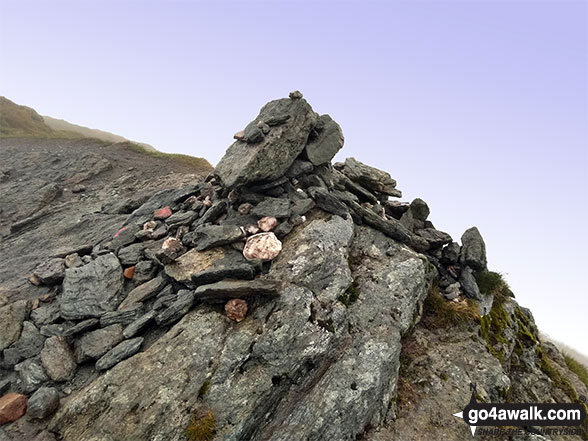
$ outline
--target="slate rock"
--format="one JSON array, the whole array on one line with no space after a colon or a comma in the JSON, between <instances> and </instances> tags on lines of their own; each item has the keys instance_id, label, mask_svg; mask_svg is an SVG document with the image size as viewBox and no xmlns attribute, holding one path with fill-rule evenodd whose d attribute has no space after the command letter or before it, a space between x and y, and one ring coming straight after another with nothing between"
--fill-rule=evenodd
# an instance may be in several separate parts
<instances>
[{"instance_id":1,"label":"slate rock","mask_svg":"<svg viewBox=\"0 0 588 441\"><path fill-rule=\"evenodd\" d=\"M96 362L96 369L99 371L107 370L121 361L130 357L138 352L143 342L143 337L138 337L129 340L125 340L110 350Z\"/></svg>"},{"instance_id":2,"label":"slate rock","mask_svg":"<svg viewBox=\"0 0 588 441\"><path fill-rule=\"evenodd\" d=\"M437 230L433 228L424 228L426 229L417 230L416 234L425 239L429 244L429 248L438 248L444 245L452 242L451 236L447 233Z\"/></svg>"},{"instance_id":3,"label":"slate rock","mask_svg":"<svg viewBox=\"0 0 588 441\"><path fill-rule=\"evenodd\" d=\"M198 219L192 224L196 227L200 225L203 225L207 223L214 223L222 214L226 212L227 208L227 204L225 200L220 200L213 203L211 207L207 209L205 213Z\"/></svg>"},{"instance_id":4,"label":"slate rock","mask_svg":"<svg viewBox=\"0 0 588 441\"><path fill-rule=\"evenodd\" d=\"M33 357L39 354L44 344L44 339L34 324L24 320L20 337L11 347L9 347L3 351L4 361L5 364L11 367L23 360L27 358Z\"/></svg>"},{"instance_id":5,"label":"slate rock","mask_svg":"<svg viewBox=\"0 0 588 441\"><path fill-rule=\"evenodd\" d=\"M481 294L476 281L473 270L469 267L465 267L461 272L460 279L459 281L467 297L480 301L482 300Z\"/></svg>"},{"instance_id":6,"label":"slate rock","mask_svg":"<svg viewBox=\"0 0 588 441\"><path fill-rule=\"evenodd\" d=\"M229 277L239 279L252 279L259 270L258 265L247 261L241 253L229 248L222 247L201 251L192 249L179 258L176 262L166 265L164 269L167 276L180 283L188 285L195 284L211 283Z\"/></svg>"},{"instance_id":7,"label":"slate rock","mask_svg":"<svg viewBox=\"0 0 588 441\"><path fill-rule=\"evenodd\" d=\"M70 268L66 270L63 285L63 291L60 304L61 316L66 319L72 319L77 320L94 317L99 317L105 312L114 310L118 304L118 295L123 285L122 267L114 254L110 253L99 257L80 268Z\"/></svg>"},{"instance_id":8,"label":"slate rock","mask_svg":"<svg viewBox=\"0 0 588 441\"><path fill-rule=\"evenodd\" d=\"M194 292L187 290L179 290L176 301L172 305L155 317L156 322L160 326L166 326L180 320L184 315L188 313L194 302Z\"/></svg>"},{"instance_id":9,"label":"slate rock","mask_svg":"<svg viewBox=\"0 0 588 441\"><path fill-rule=\"evenodd\" d=\"M198 213L190 210L188 211L181 211L174 214L165 220L166 224L170 227L175 227L183 225L189 225L198 217Z\"/></svg>"},{"instance_id":10,"label":"slate rock","mask_svg":"<svg viewBox=\"0 0 588 441\"><path fill-rule=\"evenodd\" d=\"M39 265L34 269L33 274L38 277L41 282L46 285L53 285L61 283L64 277L65 267L65 263L64 259L60 258L53 258L44 262Z\"/></svg>"},{"instance_id":11,"label":"slate rock","mask_svg":"<svg viewBox=\"0 0 588 441\"><path fill-rule=\"evenodd\" d=\"M72 253L74 254L70 254L65 257L64 261L66 268L74 268L82 266L84 263L78 253Z\"/></svg>"},{"instance_id":12,"label":"slate rock","mask_svg":"<svg viewBox=\"0 0 588 441\"><path fill-rule=\"evenodd\" d=\"M135 266L135 270L133 278L134 282L138 284L141 284L145 282L154 278L157 271L156 265L150 260L143 260L138 262Z\"/></svg>"},{"instance_id":13,"label":"slate rock","mask_svg":"<svg viewBox=\"0 0 588 441\"><path fill-rule=\"evenodd\" d=\"M58 390L52 387L41 387L29 398L28 403L27 415L34 419L44 419L52 415L56 411L59 406L59 401L60 399Z\"/></svg>"},{"instance_id":14,"label":"slate rock","mask_svg":"<svg viewBox=\"0 0 588 441\"><path fill-rule=\"evenodd\" d=\"M462 246L460 256L460 263L463 265L467 265L477 271L485 270L487 266L486 250L485 243L479 231L476 227L472 227L464 232L461 238Z\"/></svg>"},{"instance_id":15,"label":"slate rock","mask_svg":"<svg viewBox=\"0 0 588 441\"><path fill-rule=\"evenodd\" d=\"M49 379L40 361L36 357L25 360L14 367L14 370L19 373L20 379L22 384L21 386L24 392L28 394L38 389L43 384L50 380Z\"/></svg>"},{"instance_id":16,"label":"slate rock","mask_svg":"<svg viewBox=\"0 0 588 441\"><path fill-rule=\"evenodd\" d=\"M2 324L0 327L0 350L4 350L19 339L21 334L23 323L27 317L29 312L29 303L25 300L20 300L15 302L14 302L0 308L0 323Z\"/></svg>"},{"instance_id":17,"label":"slate rock","mask_svg":"<svg viewBox=\"0 0 588 441\"><path fill-rule=\"evenodd\" d=\"M122 332L124 328L119 324L115 324L110 326L92 331L85 334L75 341L74 346L74 351L76 360L79 364L92 359L97 359L104 355L104 354L123 340Z\"/></svg>"},{"instance_id":18,"label":"slate rock","mask_svg":"<svg viewBox=\"0 0 588 441\"><path fill-rule=\"evenodd\" d=\"M337 152L343 147L344 139L342 131L339 125L328 115L321 115L317 124L305 148L306 155L312 164L316 166L330 162ZM312 136L315 132L317 136Z\"/></svg>"},{"instance_id":19,"label":"slate rock","mask_svg":"<svg viewBox=\"0 0 588 441\"><path fill-rule=\"evenodd\" d=\"M296 159L292 164L285 174L289 178L295 178L302 175L307 174L313 171L314 167L311 162L298 159Z\"/></svg>"},{"instance_id":20,"label":"slate rock","mask_svg":"<svg viewBox=\"0 0 588 441\"><path fill-rule=\"evenodd\" d=\"M124 310L130 308L135 303L140 303L153 297L163 289L167 283L167 282L161 275L151 280L140 285L132 290L118 307L118 311Z\"/></svg>"},{"instance_id":21,"label":"slate rock","mask_svg":"<svg viewBox=\"0 0 588 441\"><path fill-rule=\"evenodd\" d=\"M292 216L300 216L304 215L310 211L315 206L315 202L309 198L304 198L295 201L291 206L291 210Z\"/></svg>"},{"instance_id":22,"label":"slate rock","mask_svg":"<svg viewBox=\"0 0 588 441\"><path fill-rule=\"evenodd\" d=\"M65 331L62 335L65 337L70 337L75 336L80 334L94 329L98 327L100 323L100 319L92 318L91 319L87 319L78 323Z\"/></svg>"},{"instance_id":23,"label":"slate rock","mask_svg":"<svg viewBox=\"0 0 588 441\"><path fill-rule=\"evenodd\" d=\"M317 123L318 117L307 102L302 99L280 99L268 103L262 108L258 117L245 128L245 135L255 133L257 137L264 137L255 144L249 144L238 140L230 146L216 167L214 174L224 186L231 188L258 181L271 181L281 178L303 150L311 130ZM282 124L274 127L265 137L256 126L259 121L266 121L277 115L289 115Z\"/></svg>"},{"instance_id":24,"label":"slate rock","mask_svg":"<svg viewBox=\"0 0 588 441\"><path fill-rule=\"evenodd\" d=\"M153 322L157 313L156 311L152 310L138 318L128 325L123 331L123 337L128 339L133 337L142 331L152 322Z\"/></svg>"},{"instance_id":25,"label":"slate rock","mask_svg":"<svg viewBox=\"0 0 588 441\"><path fill-rule=\"evenodd\" d=\"M367 165L358 161L354 158L347 158L343 164L339 163L335 164L335 168L339 169L346 176L353 181L361 185L367 189L392 196L398 196L398 190L396 190L396 181L392 179L389 173L383 171Z\"/></svg>"},{"instance_id":26,"label":"slate rock","mask_svg":"<svg viewBox=\"0 0 588 441\"><path fill-rule=\"evenodd\" d=\"M141 243L134 243L120 249L117 254L119 260L122 265L134 265L143 259L143 252L146 247L146 244L152 243L154 242L143 242Z\"/></svg>"},{"instance_id":27,"label":"slate rock","mask_svg":"<svg viewBox=\"0 0 588 441\"><path fill-rule=\"evenodd\" d=\"M253 208L252 213L253 214L260 217L271 216L278 218L285 218L291 215L290 207L290 203L289 199L281 198L276 198L268 197L258 204Z\"/></svg>"},{"instance_id":28,"label":"slate rock","mask_svg":"<svg viewBox=\"0 0 588 441\"><path fill-rule=\"evenodd\" d=\"M0 396L4 394L5 392L9 390L11 385L11 381L8 379L2 379L4 380L0 380Z\"/></svg>"},{"instance_id":29,"label":"slate rock","mask_svg":"<svg viewBox=\"0 0 588 441\"><path fill-rule=\"evenodd\" d=\"M144 314L144 308L142 303L131 303L127 308L105 313L100 319L100 326L104 327L119 323L125 326L131 323Z\"/></svg>"},{"instance_id":30,"label":"slate rock","mask_svg":"<svg viewBox=\"0 0 588 441\"><path fill-rule=\"evenodd\" d=\"M47 339L40 354L41 360L47 374L53 381L60 382L71 379L77 367L72 351L64 337L55 336Z\"/></svg>"},{"instance_id":31,"label":"slate rock","mask_svg":"<svg viewBox=\"0 0 588 441\"><path fill-rule=\"evenodd\" d=\"M226 301L227 299L254 296L267 296L271 297L278 296L282 286L280 282L276 280L263 278L248 281L238 280L225 280L210 284L198 286L194 293L196 299L201 300L211 300Z\"/></svg>"},{"instance_id":32,"label":"slate rock","mask_svg":"<svg viewBox=\"0 0 588 441\"><path fill-rule=\"evenodd\" d=\"M329 192L325 189L320 187L310 187L308 191L310 195L316 203L317 206L326 212L338 215L344 218L349 211L345 203L340 200L335 196Z\"/></svg>"},{"instance_id":33,"label":"slate rock","mask_svg":"<svg viewBox=\"0 0 588 441\"><path fill-rule=\"evenodd\" d=\"M136 225L129 225L122 228L116 233L108 246L109 250L117 250L121 248L134 242L136 233L140 232L140 227Z\"/></svg>"},{"instance_id":34,"label":"slate rock","mask_svg":"<svg viewBox=\"0 0 588 441\"><path fill-rule=\"evenodd\" d=\"M452 242L443 248L442 255L442 259L441 259L443 263L451 265L457 263L459 256L460 252L460 248L459 244L455 242Z\"/></svg>"},{"instance_id":35,"label":"slate rock","mask_svg":"<svg viewBox=\"0 0 588 441\"><path fill-rule=\"evenodd\" d=\"M31 311L30 318L35 325L39 327L56 322L60 317L61 313L60 311L60 307L56 300L51 303L45 304Z\"/></svg>"},{"instance_id":36,"label":"slate rock","mask_svg":"<svg viewBox=\"0 0 588 441\"><path fill-rule=\"evenodd\" d=\"M183 239L184 244L188 246L193 247L199 251L228 244L240 240L245 237L245 233L241 227L234 225L212 225L211 224L198 226L194 231L187 234Z\"/></svg>"}]
</instances>

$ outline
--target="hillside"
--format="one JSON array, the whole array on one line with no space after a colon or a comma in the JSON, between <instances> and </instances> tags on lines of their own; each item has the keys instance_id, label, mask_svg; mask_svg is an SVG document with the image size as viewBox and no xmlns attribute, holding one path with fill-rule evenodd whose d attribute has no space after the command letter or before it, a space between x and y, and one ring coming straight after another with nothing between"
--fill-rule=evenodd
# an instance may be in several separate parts
<instances>
[{"instance_id":1,"label":"hillside","mask_svg":"<svg viewBox=\"0 0 588 441\"><path fill-rule=\"evenodd\" d=\"M0 439L50 441L170 440L175 441L404 441L473 439L469 425L454 416L474 399L482 403L565 403L586 409L581 397L588 397L588 383L581 369L567 361L557 347L541 338L531 311L519 304L503 276L491 270L482 233L473 225L458 240L435 228L428 204L420 198L405 202L393 176L353 158L333 164L332 159L344 144L343 130L329 115L316 113L298 91L266 104L254 120L234 135L235 140L211 174L195 176L160 167L159 158L148 155L136 163L138 153L95 141L24 139L2 140L0 204L8 218L0 245L3 266L0 281L0 411ZM475 439L508 441L588 440L588 420L574 434L537 435L541 427L521 427L517 433L484 434L480 427Z\"/></svg>"}]
</instances>

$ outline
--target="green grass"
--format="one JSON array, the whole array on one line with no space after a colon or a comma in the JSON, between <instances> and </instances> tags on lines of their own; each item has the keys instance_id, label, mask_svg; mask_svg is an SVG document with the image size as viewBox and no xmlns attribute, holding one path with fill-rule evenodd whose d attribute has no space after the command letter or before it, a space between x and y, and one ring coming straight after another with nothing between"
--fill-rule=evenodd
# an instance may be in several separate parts
<instances>
[{"instance_id":1,"label":"green grass","mask_svg":"<svg viewBox=\"0 0 588 441\"><path fill-rule=\"evenodd\" d=\"M588 389L588 368L576 360L572 357L564 353L564 357L566 364L571 371L575 373L578 377L586 386Z\"/></svg>"},{"instance_id":2,"label":"green grass","mask_svg":"<svg viewBox=\"0 0 588 441\"><path fill-rule=\"evenodd\" d=\"M501 273L490 271L485 271L476 275L476 281L481 293L484 294L489 294L494 296L494 302L499 304L504 303L508 297L513 297L511 289Z\"/></svg>"},{"instance_id":3,"label":"green grass","mask_svg":"<svg viewBox=\"0 0 588 441\"><path fill-rule=\"evenodd\" d=\"M348 307L355 303L359 297L359 292L357 284L354 280L349 286L345 292L338 297L338 300L346 306Z\"/></svg>"},{"instance_id":4,"label":"green grass","mask_svg":"<svg viewBox=\"0 0 588 441\"><path fill-rule=\"evenodd\" d=\"M480 319L477 302L468 299L458 302L448 301L444 299L440 293L438 284L434 282L431 287L423 307L423 321L426 326L430 328L446 328L452 326L458 326L467 324Z\"/></svg>"},{"instance_id":5,"label":"green grass","mask_svg":"<svg viewBox=\"0 0 588 441\"><path fill-rule=\"evenodd\" d=\"M128 141L124 147L133 152L147 155L152 157L172 160L194 168L200 171L210 171L214 168L206 159L198 157L193 157L185 154L169 153L148 150L138 144Z\"/></svg>"},{"instance_id":6,"label":"green grass","mask_svg":"<svg viewBox=\"0 0 588 441\"><path fill-rule=\"evenodd\" d=\"M185 431L189 441L213 441L216 425L216 419L212 411L208 411L198 408L192 415L188 426Z\"/></svg>"}]
</instances>

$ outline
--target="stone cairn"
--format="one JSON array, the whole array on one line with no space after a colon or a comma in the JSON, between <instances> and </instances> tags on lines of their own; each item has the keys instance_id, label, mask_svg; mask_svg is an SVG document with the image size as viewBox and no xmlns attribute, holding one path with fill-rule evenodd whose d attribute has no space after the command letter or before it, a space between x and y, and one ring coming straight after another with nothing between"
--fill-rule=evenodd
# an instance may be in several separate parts
<instances>
[{"instance_id":1,"label":"stone cairn","mask_svg":"<svg viewBox=\"0 0 588 441\"><path fill-rule=\"evenodd\" d=\"M33 284L54 285L56 294L30 302L22 300L0 308L0 321L5 329L0 333L1 368L18 372L18 380L0 380L0 392L13 391L0 398L0 424L20 418L27 407L32 418L46 418L56 410L61 395L66 394L80 365L93 365L96 372L105 371L149 345L148 335L162 335L153 329L167 328L182 318L194 306L203 302L224 305L224 313L238 323L246 316L251 296L279 296L281 283L266 276L272 261L282 250L282 239L293 231L318 209L336 216L351 217L355 223L369 225L427 257L439 272L441 289L447 300L456 300L461 294L481 301L482 308L489 309L492 300L482 298L475 280L475 273L486 269L485 244L475 226L464 233L461 246L427 220L430 208L420 199L405 203L389 199L402 196L390 174L350 158L332 165L331 160L344 144L341 128L330 116L316 114L299 92L292 92L288 98L271 101L262 108L257 118L240 131L213 173L204 182L187 188L161 191L132 213L125 224L112 238L86 251L52 259L38 266L29 279Z\"/></svg>"}]
</instances>

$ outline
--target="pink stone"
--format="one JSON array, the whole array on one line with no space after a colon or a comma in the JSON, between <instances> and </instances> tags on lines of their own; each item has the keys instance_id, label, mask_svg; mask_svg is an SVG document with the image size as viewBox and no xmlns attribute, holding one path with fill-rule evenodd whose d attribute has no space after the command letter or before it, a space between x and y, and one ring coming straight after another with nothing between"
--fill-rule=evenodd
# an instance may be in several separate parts
<instances>
[{"instance_id":1,"label":"pink stone","mask_svg":"<svg viewBox=\"0 0 588 441\"><path fill-rule=\"evenodd\" d=\"M258 226L262 231L267 232L271 231L278 225L278 221L275 217L267 216L262 218L258 221Z\"/></svg>"},{"instance_id":2,"label":"pink stone","mask_svg":"<svg viewBox=\"0 0 588 441\"><path fill-rule=\"evenodd\" d=\"M244 257L249 260L258 260L269 261L278 256L282 248L282 243L275 235L273 232L264 232L249 237L246 242L243 252Z\"/></svg>"},{"instance_id":3,"label":"pink stone","mask_svg":"<svg viewBox=\"0 0 588 441\"><path fill-rule=\"evenodd\" d=\"M225 310L227 317L234 321L238 322L242 321L245 317L247 313L247 304L245 300L241 299L230 299L225 305Z\"/></svg>"},{"instance_id":4,"label":"pink stone","mask_svg":"<svg viewBox=\"0 0 588 441\"><path fill-rule=\"evenodd\" d=\"M118 231L114 236L114 238L118 237L120 233L124 231L130 227L127 226L125 227L124 227L119 230Z\"/></svg>"},{"instance_id":5,"label":"pink stone","mask_svg":"<svg viewBox=\"0 0 588 441\"><path fill-rule=\"evenodd\" d=\"M181 240L176 238L170 237L165 240L162 245L162 249L167 250L173 253L178 253L182 251L183 247Z\"/></svg>"},{"instance_id":6,"label":"pink stone","mask_svg":"<svg viewBox=\"0 0 588 441\"><path fill-rule=\"evenodd\" d=\"M172 215L172 211L170 207L171 206L167 206L154 211L153 219L159 220L163 220L171 216Z\"/></svg>"},{"instance_id":7,"label":"pink stone","mask_svg":"<svg viewBox=\"0 0 588 441\"><path fill-rule=\"evenodd\" d=\"M27 406L27 396L15 393L8 393L0 398L0 425L17 420L25 414Z\"/></svg>"},{"instance_id":8,"label":"pink stone","mask_svg":"<svg viewBox=\"0 0 588 441\"><path fill-rule=\"evenodd\" d=\"M157 226L157 222L153 221L147 221L143 226L143 230L148 231L154 231Z\"/></svg>"}]
</instances>

